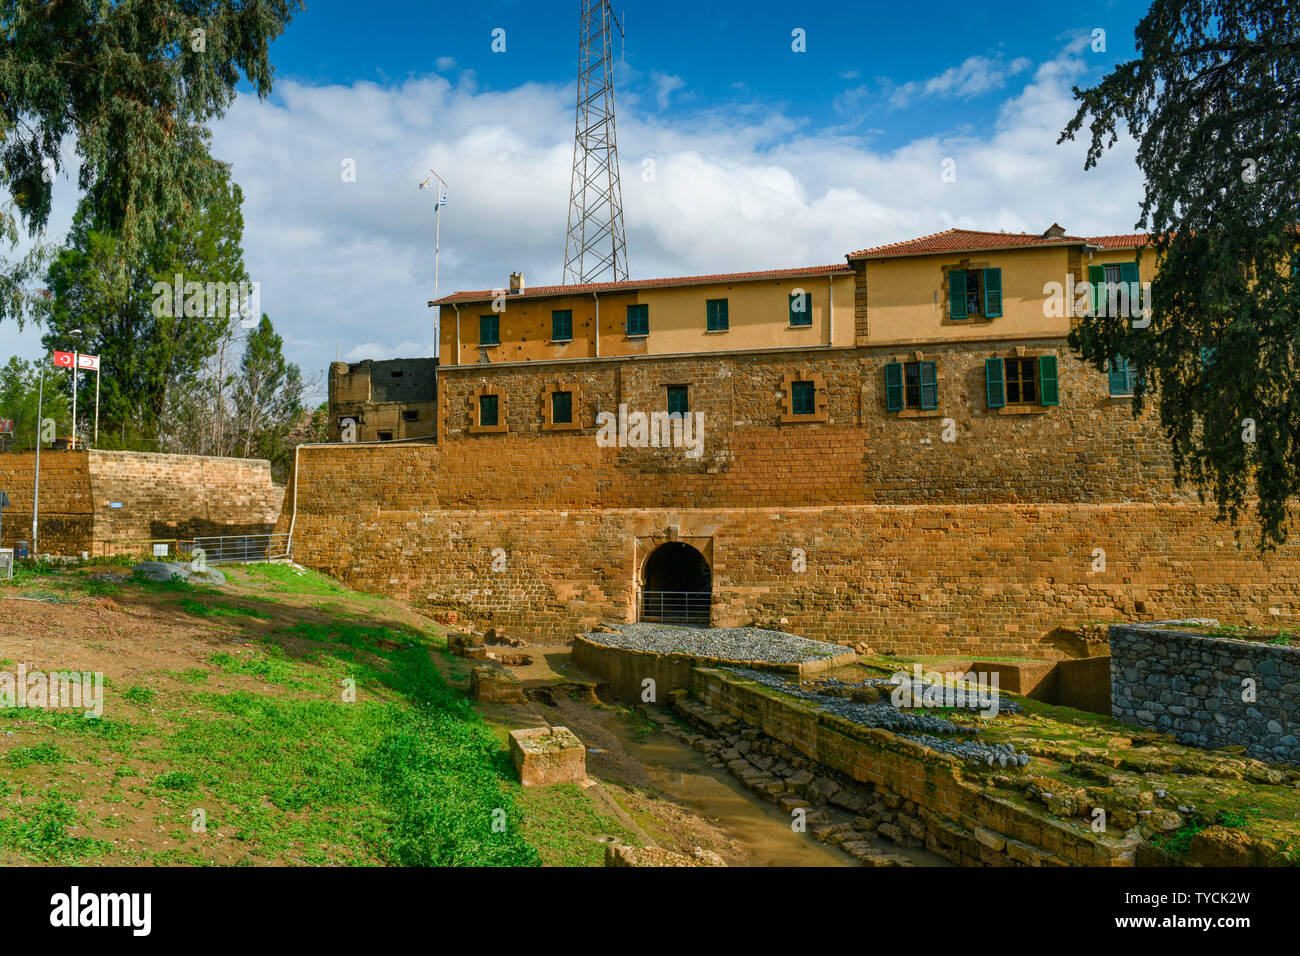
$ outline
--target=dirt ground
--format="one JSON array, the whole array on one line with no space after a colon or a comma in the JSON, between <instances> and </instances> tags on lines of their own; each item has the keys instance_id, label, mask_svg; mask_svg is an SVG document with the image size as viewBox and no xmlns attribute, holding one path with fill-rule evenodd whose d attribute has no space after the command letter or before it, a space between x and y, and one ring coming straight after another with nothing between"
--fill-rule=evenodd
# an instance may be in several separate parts
<instances>
[{"instance_id":1,"label":"dirt ground","mask_svg":"<svg viewBox=\"0 0 1300 956\"><path fill-rule=\"evenodd\" d=\"M252 655L267 636L292 647L283 632L299 623L333 624L347 620L440 636L444 629L404 604L340 589L325 593L290 593L233 568L217 596L220 604L271 615L198 618L178 607L184 596L126 586L99 597L85 591L90 577L123 573L121 568L91 567L44 577L28 586L0 588L0 668L12 672L21 662L29 670L101 671L112 690L105 690L105 717L124 709L120 690L145 685L161 699L185 689L187 676L206 670L205 689L223 693L255 686L254 677L211 669L213 654ZM553 692L519 705L480 704L476 708L504 741L509 729L550 723L567 725L588 745L588 779L581 794L601 816L615 819L632 841L689 854L696 846L716 853L732 866L756 862L752 851L721 823L689 809L656 786L654 769L628 752L623 742L653 733L652 726L625 707L596 700L581 676L567 669L567 648L518 648L544 665L529 683L554 685ZM0 726L0 760L13 748L46 738L73 752L73 764L63 769L77 789L76 810L108 827L92 834L113 844L108 854L88 862L125 865L157 862L156 856L187 843L148 784L139 759L124 762L108 748L97 749L93 738L69 742L67 736L18 718ZM449 684L466 692L471 663L435 650L430 653ZM203 857L212 864L246 862L237 840L219 838L204 842ZM10 784L35 788L47 768L38 765L0 771ZM524 813L554 813L545 798L523 792ZM131 799L110 796L108 783L125 775ZM294 690L259 684L257 692L293 694ZM298 861L290 850L267 862L292 864ZM578 834L582 840L609 841L607 833ZM583 692L568 693L576 679ZM140 786L129 786L137 773Z\"/></svg>"}]
</instances>

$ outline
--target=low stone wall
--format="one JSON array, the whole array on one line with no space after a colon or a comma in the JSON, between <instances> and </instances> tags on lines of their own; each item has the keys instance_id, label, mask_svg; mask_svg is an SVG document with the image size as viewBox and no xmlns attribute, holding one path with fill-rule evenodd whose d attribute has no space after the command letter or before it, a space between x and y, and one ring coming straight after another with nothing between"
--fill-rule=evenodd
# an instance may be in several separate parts
<instances>
[{"instance_id":1,"label":"low stone wall","mask_svg":"<svg viewBox=\"0 0 1300 956\"><path fill-rule=\"evenodd\" d=\"M74 555L84 552L97 555L123 550L145 550L144 541L151 539L187 539L199 535L268 533L279 516L284 491L272 483L269 462L263 460L91 450L87 451L42 451L40 463L38 550L44 554ZM6 490L12 504L4 513L2 547L13 547L16 540L31 541L35 452L0 453L0 490Z\"/></svg>"},{"instance_id":2,"label":"low stone wall","mask_svg":"<svg viewBox=\"0 0 1300 956\"><path fill-rule=\"evenodd\" d=\"M697 669L692 673L691 696L701 703L743 721L825 767L915 805L926 848L962 865L1060 865L1133 866L1138 838L1136 833L1122 838L1077 827L1035 813L987 791L979 782L966 779L958 759L886 731L863 727L804 706L771 690L718 670Z\"/></svg>"},{"instance_id":3,"label":"low stone wall","mask_svg":"<svg viewBox=\"0 0 1300 956\"><path fill-rule=\"evenodd\" d=\"M689 689L692 668L731 665L761 670L770 670L798 676L807 676L851 662L857 655L848 649L836 656L796 663L781 663L751 660L732 661L681 652L667 654L601 644L597 635L584 635L575 639L571 657L575 665L608 681L613 692L624 700L637 701L642 699L646 679L654 680L655 700L665 700L671 691Z\"/></svg>"},{"instance_id":4,"label":"low stone wall","mask_svg":"<svg viewBox=\"0 0 1300 956\"><path fill-rule=\"evenodd\" d=\"M1142 624L1110 626L1111 668L1111 705L1115 719L1172 734L1181 743L1206 749L1241 745L1253 758L1300 764L1300 648L1217 637Z\"/></svg>"}]
</instances>

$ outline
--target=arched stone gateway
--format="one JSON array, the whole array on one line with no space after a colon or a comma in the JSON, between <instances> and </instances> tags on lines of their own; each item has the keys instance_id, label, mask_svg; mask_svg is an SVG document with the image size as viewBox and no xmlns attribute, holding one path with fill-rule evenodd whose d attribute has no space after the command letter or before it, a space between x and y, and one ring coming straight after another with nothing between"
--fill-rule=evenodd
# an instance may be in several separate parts
<instances>
[{"instance_id":1,"label":"arched stone gateway","mask_svg":"<svg viewBox=\"0 0 1300 956\"><path fill-rule=\"evenodd\" d=\"M649 554L643 565L638 603L638 620L709 627L712 595L712 575L710 566L701 552L690 545L676 540L661 545Z\"/></svg>"}]
</instances>

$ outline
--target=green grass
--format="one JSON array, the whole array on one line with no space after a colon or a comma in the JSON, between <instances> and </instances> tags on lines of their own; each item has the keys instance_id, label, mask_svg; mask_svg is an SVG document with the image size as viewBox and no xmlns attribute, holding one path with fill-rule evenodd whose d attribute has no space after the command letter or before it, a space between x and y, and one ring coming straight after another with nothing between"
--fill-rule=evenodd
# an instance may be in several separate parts
<instances>
[{"instance_id":1,"label":"green grass","mask_svg":"<svg viewBox=\"0 0 1300 956\"><path fill-rule=\"evenodd\" d=\"M11 750L0 765L6 771L40 764L41 784L9 778L0 806L0 861L76 863L111 853L109 862L142 864L235 862L241 864L538 865L543 859L525 836L509 754L466 698L446 684L431 655L437 645L411 628L358 623L306 624L277 612L276 597L243 598L283 623L271 638L250 637L252 649L229 643L199 666L164 673L158 686L127 685L112 716L89 721L77 713L28 709L0 711L0 723L17 718L52 741ZM351 592L316 574L298 575L285 566L263 565L248 570L278 589L338 594L351 603ZM177 609L211 618L231 609L195 598L206 590L177 581L143 584L146 590L178 592ZM171 846L117 845L77 834L106 835L134 820L145 824ZM552 858L600 862L598 840L585 847L575 843ZM199 807L207 814L207 834L191 833L191 813ZM204 844L215 833L223 848L218 858ZM344 692L348 680L355 683L355 696Z\"/></svg>"},{"instance_id":2,"label":"green grass","mask_svg":"<svg viewBox=\"0 0 1300 956\"><path fill-rule=\"evenodd\" d=\"M144 687L137 685L133 685L125 690L122 694L123 699L144 706L146 706L153 702L156 693L153 689Z\"/></svg>"},{"instance_id":3,"label":"green grass","mask_svg":"<svg viewBox=\"0 0 1300 956\"><path fill-rule=\"evenodd\" d=\"M8 752L6 759L12 768L26 767L34 764L55 765L63 762L67 758L57 746L45 743L32 746L16 748Z\"/></svg>"},{"instance_id":4,"label":"green grass","mask_svg":"<svg viewBox=\"0 0 1300 956\"><path fill-rule=\"evenodd\" d=\"M192 706L171 716L178 723L158 756L169 765L186 767L183 790L177 777L156 778L153 788L187 793L187 804L221 807L208 818L220 817L266 859L291 850L301 862L384 862L397 865L532 865L540 859L520 834L518 813L503 786L510 771L508 757L466 700L446 686L423 645L392 652L390 666L338 662L337 674L346 670L363 690L379 685L394 693L391 700L370 699L363 693L355 703L345 702L337 684L331 698L274 696L247 691L196 694ZM298 661L268 655L246 660L218 654L211 660L224 671L271 681L317 682Z\"/></svg>"},{"instance_id":5,"label":"green grass","mask_svg":"<svg viewBox=\"0 0 1300 956\"><path fill-rule=\"evenodd\" d=\"M204 604L191 598L185 598L180 605L181 610L196 616L207 617L251 617L266 620L271 619L271 615L267 612L230 605L220 605Z\"/></svg>"},{"instance_id":6,"label":"green grass","mask_svg":"<svg viewBox=\"0 0 1300 956\"><path fill-rule=\"evenodd\" d=\"M598 837L606 834L627 843L640 843L639 839L611 815L601 811L575 783L526 790L520 787L518 797L522 811L522 832L524 837L537 848L544 863L549 866L603 866L605 846Z\"/></svg>"},{"instance_id":7,"label":"green grass","mask_svg":"<svg viewBox=\"0 0 1300 956\"><path fill-rule=\"evenodd\" d=\"M103 854L110 846L103 840L73 836L68 833L68 827L85 821L87 815L78 813L57 790L49 790L37 805L20 807L14 814L0 818L0 847L19 852L29 858L45 862L68 864Z\"/></svg>"},{"instance_id":8,"label":"green grass","mask_svg":"<svg viewBox=\"0 0 1300 956\"><path fill-rule=\"evenodd\" d=\"M343 595L349 593L348 589L326 576L310 570L300 570L288 564L276 563L248 564L244 569L251 581L269 584L272 590L283 593L329 595Z\"/></svg>"}]
</instances>

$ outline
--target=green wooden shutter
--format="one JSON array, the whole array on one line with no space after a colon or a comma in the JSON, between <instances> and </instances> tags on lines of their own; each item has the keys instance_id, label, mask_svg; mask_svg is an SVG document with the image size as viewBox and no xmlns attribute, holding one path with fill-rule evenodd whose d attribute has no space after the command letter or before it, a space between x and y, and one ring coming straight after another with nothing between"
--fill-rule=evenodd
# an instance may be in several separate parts
<instances>
[{"instance_id":1,"label":"green wooden shutter","mask_svg":"<svg viewBox=\"0 0 1300 956\"><path fill-rule=\"evenodd\" d=\"M892 362L885 365L887 411L893 412L900 411L905 408L902 363Z\"/></svg>"},{"instance_id":2,"label":"green wooden shutter","mask_svg":"<svg viewBox=\"0 0 1300 956\"><path fill-rule=\"evenodd\" d=\"M1094 315L1101 315L1100 305L1105 294L1105 266L1094 266L1088 266L1088 278L1091 288L1092 311Z\"/></svg>"},{"instance_id":3,"label":"green wooden shutter","mask_svg":"<svg viewBox=\"0 0 1300 956\"><path fill-rule=\"evenodd\" d=\"M1039 382L1040 404L1044 406L1059 406L1059 393L1057 373L1057 361L1055 356L1045 355L1039 357Z\"/></svg>"},{"instance_id":4,"label":"green wooden shutter","mask_svg":"<svg viewBox=\"0 0 1300 956\"><path fill-rule=\"evenodd\" d=\"M1126 262L1119 265L1120 279L1123 289L1123 293L1127 297L1128 307L1126 318L1141 318L1141 300L1140 277L1139 268L1137 262Z\"/></svg>"},{"instance_id":5,"label":"green wooden shutter","mask_svg":"<svg viewBox=\"0 0 1300 956\"><path fill-rule=\"evenodd\" d=\"M966 294L966 273L962 270L949 270L948 275L949 285L950 319L965 319L967 315Z\"/></svg>"},{"instance_id":6,"label":"green wooden shutter","mask_svg":"<svg viewBox=\"0 0 1300 956\"><path fill-rule=\"evenodd\" d=\"M984 286L985 317L1000 317L1002 313L1002 297L1001 274L1000 268L987 268L983 270Z\"/></svg>"},{"instance_id":7,"label":"green wooden shutter","mask_svg":"<svg viewBox=\"0 0 1300 956\"><path fill-rule=\"evenodd\" d=\"M986 360L986 382L987 402L989 408L1001 408L1005 406L1004 370L1002 358L991 358Z\"/></svg>"},{"instance_id":8,"label":"green wooden shutter","mask_svg":"<svg viewBox=\"0 0 1300 956\"><path fill-rule=\"evenodd\" d=\"M932 410L937 409L937 369L936 362L920 362L921 406L922 410Z\"/></svg>"}]
</instances>

